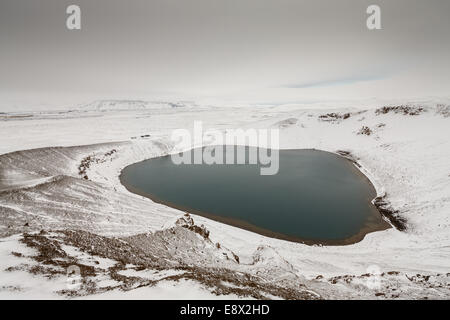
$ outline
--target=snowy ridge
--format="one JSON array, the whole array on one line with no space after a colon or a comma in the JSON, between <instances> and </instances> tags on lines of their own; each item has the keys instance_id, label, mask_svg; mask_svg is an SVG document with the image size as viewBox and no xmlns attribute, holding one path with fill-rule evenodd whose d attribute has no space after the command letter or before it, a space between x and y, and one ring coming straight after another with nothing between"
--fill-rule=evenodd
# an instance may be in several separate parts
<instances>
[{"instance_id":1,"label":"snowy ridge","mask_svg":"<svg viewBox=\"0 0 450 320\"><path fill-rule=\"evenodd\" d=\"M194 102L186 101L173 102L167 101L155 101L133 100L100 100L81 105L77 109L85 111L99 111L103 112L110 111L125 111L153 109L170 108L190 108L198 106Z\"/></svg>"}]
</instances>

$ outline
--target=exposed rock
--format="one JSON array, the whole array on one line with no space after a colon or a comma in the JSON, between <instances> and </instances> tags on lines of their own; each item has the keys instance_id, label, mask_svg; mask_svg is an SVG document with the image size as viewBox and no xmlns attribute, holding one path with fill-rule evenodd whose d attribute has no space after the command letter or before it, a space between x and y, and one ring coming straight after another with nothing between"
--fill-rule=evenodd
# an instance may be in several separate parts
<instances>
[{"instance_id":1,"label":"exposed rock","mask_svg":"<svg viewBox=\"0 0 450 320\"><path fill-rule=\"evenodd\" d=\"M368 127L367 126L363 126L358 132L357 134L360 135L370 135L372 134L372 130Z\"/></svg>"},{"instance_id":2,"label":"exposed rock","mask_svg":"<svg viewBox=\"0 0 450 320\"><path fill-rule=\"evenodd\" d=\"M105 162L107 158L112 156L113 154L117 152L117 150L116 149L112 149L101 156L90 155L82 159L80 164L78 168L78 172L81 177L87 180L88 180L88 177L86 172L90 167L92 163L101 163Z\"/></svg>"},{"instance_id":3,"label":"exposed rock","mask_svg":"<svg viewBox=\"0 0 450 320\"><path fill-rule=\"evenodd\" d=\"M436 108L436 112L441 115L445 117L445 118L450 117L450 105L441 104L437 104Z\"/></svg>"},{"instance_id":4,"label":"exposed rock","mask_svg":"<svg viewBox=\"0 0 450 320\"><path fill-rule=\"evenodd\" d=\"M415 116L413 115L418 115L425 111L424 107L420 106L400 105L396 106L384 106L375 110L375 115L386 114L390 112L399 113L400 113L404 115L410 115Z\"/></svg>"},{"instance_id":5,"label":"exposed rock","mask_svg":"<svg viewBox=\"0 0 450 320\"><path fill-rule=\"evenodd\" d=\"M397 230L401 231L405 231L407 227L407 222L405 218L400 216L398 210L395 210L390 207L388 203L385 199L386 195L382 196L379 196L374 199L373 203L377 208L380 213L389 220L389 221Z\"/></svg>"},{"instance_id":6,"label":"exposed rock","mask_svg":"<svg viewBox=\"0 0 450 320\"><path fill-rule=\"evenodd\" d=\"M326 113L328 114L321 115L319 116L319 120L333 122L333 121L342 120L340 119L344 120L350 118L351 114L349 113L340 114L338 113Z\"/></svg>"},{"instance_id":7,"label":"exposed rock","mask_svg":"<svg viewBox=\"0 0 450 320\"><path fill-rule=\"evenodd\" d=\"M203 238L208 239L210 233L203 224L201 226L195 225L193 218L187 213L185 215L177 220L175 224L178 226L186 228L202 236Z\"/></svg>"}]
</instances>

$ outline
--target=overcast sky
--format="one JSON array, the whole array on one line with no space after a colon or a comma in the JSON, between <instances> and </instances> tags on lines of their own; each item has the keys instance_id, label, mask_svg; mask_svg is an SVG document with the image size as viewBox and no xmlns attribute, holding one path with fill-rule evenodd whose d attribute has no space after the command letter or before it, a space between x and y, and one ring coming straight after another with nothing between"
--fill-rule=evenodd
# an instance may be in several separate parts
<instances>
[{"instance_id":1,"label":"overcast sky","mask_svg":"<svg viewBox=\"0 0 450 320\"><path fill-rule=\"evenodd\" d=\"M450 96L450 0L398 0L394 1L366 0L151 0L0 0L0 99L4 101L75 102L101 98L156 98L169 96L191 99L214 98L228 100L276 103L348 99L435 96ZM366 27L366 7L371 4L378 4L381 8L382 30L369 31ZM66 30L66 6L77 3L81 8L81 31Z\"/></svg>"}]
</instances>

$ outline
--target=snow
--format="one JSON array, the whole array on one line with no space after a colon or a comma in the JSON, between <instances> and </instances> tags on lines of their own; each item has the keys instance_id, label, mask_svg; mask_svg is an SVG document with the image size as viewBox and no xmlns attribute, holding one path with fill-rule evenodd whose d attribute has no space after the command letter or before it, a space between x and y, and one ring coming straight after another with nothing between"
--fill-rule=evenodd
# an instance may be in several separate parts
<instances>
[{"instance_id":1,"label":"snow","mask_svg":"<svg viewBox=\"0 0 450 320\"><path fill-rule=\"evenodd\" d=\"M205 288L192 281L180 281L176 282L172 281L163 281L152 287L144 287L135 289L130 292L126 292L119 290L115 290L100 294L83 297L83 299L111 299L116 300L118 299L125 300L129 299L134 300L145 300L149 299L156 300L213 300L211 299L218 300L222 299L231 300L238 299L237 295L224 295L218 296L213 294Z\"/></svg>"},{"instance_id":2,"label":"snow","mask_svg":"<svg viewBox=\"0 0 450 320\"><path fill-rule=\"evenodd\" d=\"M211 233L210 238L236 253L249 270L275 267L286 264L283 268L308 279L321 275L327 277L364 274L370 266L376 265L384 272L395 270L407 274L447 273L450 269L450 118L438 112L436 103L428 101L424 112L415 116L392 113L376 115L372 105L369 109L352 107L318 108L297 105L246 107L192 107L184 108L160 107L112 108L110 102L97 107L63 112L34 115L24 118L5 118L0 120L0 190L31 188L23 196L32 194L35 198L27 202L0 192L0 208L1 212L20 212L20 217L36 215L36 224L40 226L59 227L66 223L101 234L118 236L158 230L173 224L181 212L128 192L120 183L118 177L122 168L129 164L175 151L169 137L173 129L182 128L192 129L193 121L202 120L204 128L216 128L222 130L229 128L269 128L283 124L280 128L280 149L313 148L333 152L343 150L351 152L376 188L378 195L384 195L391 206L407 219L408 229L404 233L393 228L368 234L361 242L345 246L309 246L270 238L194 215L196 223L205 225ZM190 290L195 291L194 296L211 297L206 289L198 288L187 282L160 284L155 288L142 288L127 292L115 291L93 296L100 298L190 297ZM50 160L25 171L25 164L29 164L34 154L10 154L15 151L56 146L84 146L40 153L36 157ZM68 179L79 179L77 168L81 160L88 155L96 155L101 161L92 164L87 171L89 182ZM39 297L39 288L46 285L24 273L19 278L27 278L28 296ZM350 113L350 118L333 121L321 121L318 117L329 112ZM15 263L5 246L10 240L2 239L1 262L3 266ZM253 265L255 251L266 257L258 259L271 264L264 267ZM340 291L336 288L333 294L347 296L360 289L346 287ZM369 136L356 134L363 125L374 131ZM14 297L14 292L1 290L1 297ZM104 157L104 153L112 149L118 150L112 157ZM91 200L89 193L94 193L102 200ZM45 209L45 203L55 203L52 210ZM61 181L55 185L55 176L64 175ZM1 276L2 287L10 283ZM50 159L61 161L52 167ZM61 197L55 200L55 192L60 192ZM75 214L67 216L67 209Z\"/></svg>"},{"instance_id":3,"label":"snow","mask_svg":"<svg viewBox=\"0 0 450 320\"><path fill-rule=\"evenodd\" d=\"M67 283L65 278L53 279L47 279L43 277L33 275L20 268L24 263L33 264L34 262L28 258L20 258L13 255L12 252L16 252L25 255L35 254L34 250L19 242L19 236L15 235L10 237L0 239L0 299L61 299L62 297L56 296L53 292L57 290L65 289ZM6 268L16 268L20 269L16 271L7 271Z\"/></svg>"}]
</instances>

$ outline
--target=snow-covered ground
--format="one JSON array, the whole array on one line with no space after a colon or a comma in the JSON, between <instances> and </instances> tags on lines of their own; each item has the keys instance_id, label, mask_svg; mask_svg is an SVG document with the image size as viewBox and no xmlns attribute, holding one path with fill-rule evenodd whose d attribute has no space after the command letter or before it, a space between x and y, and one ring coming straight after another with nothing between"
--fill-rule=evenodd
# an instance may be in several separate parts
<instances>
[{"instance_id":1,"label":"snow-covered ground","mask_svg":"<svg viewBox=\"0 0 450 320\"><path fill-rule=\"evenodd\" d=\"M63 275L47 279L45 272L30 273L33 264L42 264L23 239L23 233L44 230L76 229L111 238L122 237L131 245L141 248L142 243L132 236L163 230L147 236L163 238L168 248L150 247L147 251L168 261L172 258L197 267L219 267L261 278L261 293L263 297L291 296L263 283L278 283L285 289L296 290L296 298L306 293L324 298L450 298L450 104L430 103L377 111L373 107L320 109L304 106L213 107L184 103L167 104L114 102L106 101L73 108L69 111L0 114L0 235L1 268L0 273L0 297L5 298L25 297L63 298L61 291L67 281ZM122 168L132 163L176 151L170 138L172 130L180 128L192 129L193 121L201 120L205 129L260 128L280 128L280 149L313 148L334 152L341 150L350 152L391 208L407 221L406 232L393 228L368 234L361 242L346 246L311 246L274 239L193 215L196 226L203 224L210 233L206 239L175 223L184 213L128 192L120 183L118 177ZM111 290L84 293L92 298L155 298L174 297L190 288L189 298L260 296L244 291L227 290L222 283L218 292L209 282L190 277L177 280L160 280L150 287L133 288L126 291L109 283L121 278L112 279L106 268L100 268L95 280L99 285L105 280ZM182 242L163 233L172 228L174 233L189 239L184 248ZM119 273L130 277L140 270L124 265ZM189 245L199 250L189 255ZM303 289L282 282L294 282ZM71 262L78 258L68 252ZM239 258L238 263L232 259L235 253ZM97 260L101 255L90 252Z\"/></svg>"}]
</instances>

